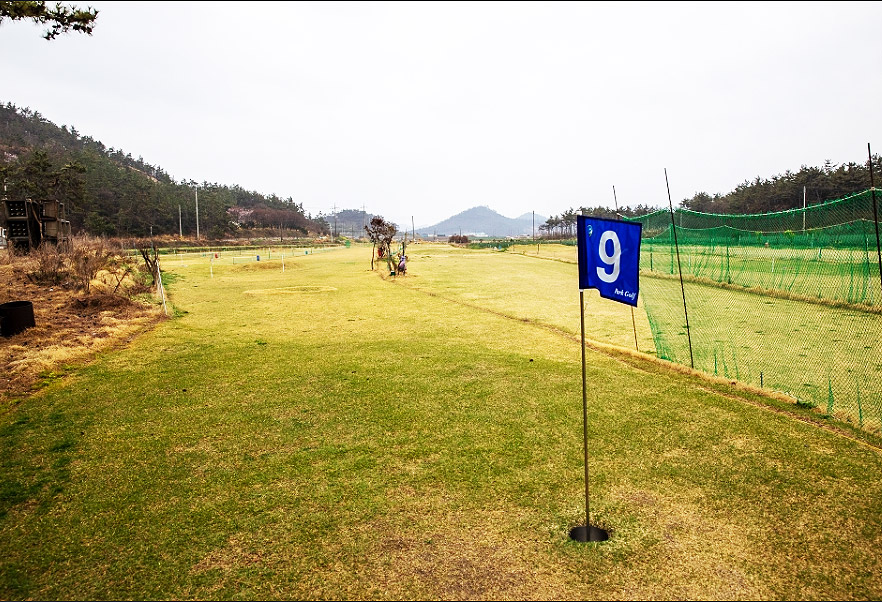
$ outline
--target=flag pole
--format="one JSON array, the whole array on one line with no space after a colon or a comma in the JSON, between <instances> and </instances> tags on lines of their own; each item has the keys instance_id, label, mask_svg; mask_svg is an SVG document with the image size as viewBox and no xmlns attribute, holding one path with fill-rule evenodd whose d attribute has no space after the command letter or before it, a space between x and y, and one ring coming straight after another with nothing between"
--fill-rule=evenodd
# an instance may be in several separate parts
<instances>
[{"instance_id":1,"label":"flag pole","mask_svg":"<svg viewBox=\"0 0 882 602\"><path fill-rule=\"evenodd\" d=\"M583 412L583 436L585 495L585 526L575 526L570 530L569 535L572 540L579 542L602 542L609 540L609 534L606 530L591 525L590 520L589 469L588 458L587 406L586 358L584 326L585 322L584 313L584 291L580 289L581 346L582 360L582 390Z\"/></svg>"},{"instance_id":2,"label":"flag pole","mask_svg":"<svg viewBox=\"0 0 882 602\"><path fill-rule=\"evenodd\" d=\"M584 291L580 290L581 345L582 396L583 406L583 440L584 460L585 502L586 530L590 530L589 474L588 453L587 416L587 396L586 373L585 332L584 301Z\"/></svg>"}]
</instances>

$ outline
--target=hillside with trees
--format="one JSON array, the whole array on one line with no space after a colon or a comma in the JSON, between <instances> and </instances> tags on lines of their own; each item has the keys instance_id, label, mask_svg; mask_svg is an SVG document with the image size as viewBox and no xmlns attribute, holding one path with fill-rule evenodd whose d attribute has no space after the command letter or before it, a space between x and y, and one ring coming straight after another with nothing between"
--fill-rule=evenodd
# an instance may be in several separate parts
<instances>
[{"instance_id":1,"label":"hillside with trees","mask_svg":"<svg viewBox=\"0 0 882 602\"><path fill-rule=\"evenodd\" d=\"M57 126L36 111L0 103L0 180L5 186L9 198L55 199L64 202L73 232L104 236L139 237L153 235L196 235L196 197L198 193L199 229L202 238L258 235L268 232L299 236L328 233L328 224L324 219L311 217L291 198L282 198L247 190L235 185L177 180L162 169L119 149L106 147L102 142L81 134L73 127Z\"/></svg>"}]
</instances>

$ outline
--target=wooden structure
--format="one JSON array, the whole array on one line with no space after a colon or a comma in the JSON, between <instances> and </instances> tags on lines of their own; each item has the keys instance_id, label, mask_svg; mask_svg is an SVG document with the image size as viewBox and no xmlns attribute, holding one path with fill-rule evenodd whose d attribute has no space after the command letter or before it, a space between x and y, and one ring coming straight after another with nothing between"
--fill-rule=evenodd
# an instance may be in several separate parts
<instances>
[{"instance_id":1,"label":"wooden structure","mask_svg":"<svg viewBox=\"0 0 882 602\"><path fill-rule=\"evenodd\" d=\"M36 200L25 198L11 198L5 192L0 199L0 224L5 228L7 244L26 251L37 247L44 242L55 244L67 244L70 240L70 223L66 218L64 203L54 199Z\"/></svg>"}]
</instances>

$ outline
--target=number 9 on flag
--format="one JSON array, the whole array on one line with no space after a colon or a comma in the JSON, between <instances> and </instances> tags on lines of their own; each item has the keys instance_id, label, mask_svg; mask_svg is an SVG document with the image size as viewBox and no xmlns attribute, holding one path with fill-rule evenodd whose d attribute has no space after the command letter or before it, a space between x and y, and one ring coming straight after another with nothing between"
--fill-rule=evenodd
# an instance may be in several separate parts
<instances>
[{"instance_id":1,"label":"number 9 on flag","mask_svg":"<svg viewBox=\"0 0 882 602\"><path fill-rule=\"evenodd\" d=\"M642 225L636 222L626 222L587 217L579 215L577 219L579 282L579 289L596 288L599 292L600 296L636 307L639 289L639 254Z\"/></svg>"}]
</instances>

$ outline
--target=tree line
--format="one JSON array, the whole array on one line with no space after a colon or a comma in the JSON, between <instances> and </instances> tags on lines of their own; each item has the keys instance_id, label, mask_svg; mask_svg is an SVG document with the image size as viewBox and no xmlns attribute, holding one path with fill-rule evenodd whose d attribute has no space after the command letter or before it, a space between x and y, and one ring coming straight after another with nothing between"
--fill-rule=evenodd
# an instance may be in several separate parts
<instances>
[{"instance_id":1,"label":"tree line","mask_svg":"<svg viewBox=\"0 0 882 602\"><path fill-rule=\"evenodd\" d=\"M829 159L822 167L803 166L796 173L789 170L769 178L758 177L750 181L746 180L729 193L711 195L705 192L700 192L680 203L683 208L704 213L747 214L767 213L802 208L804 201L807 206L841 198L871 188L870 162L860 163L851 162L835 166ZM882 155L873 155L873 175L878 175L882 166Z\"/></svg>"},{"instance_id":2,"label":"tree line","mask_svg":"<svg viewBox=\"0 0 882 602\"><path fill-rule=\"evenodd\" d=\"M196 233L196 198L198 194L199 227L202 237L219 238L254 229L282 229L301 235L328 233L327 220L308 215L301 204L290 198L282 198L217 183L176 180L162 169L119 149L109 148L99 141L79 134L75 128L55 125L36 111L0 103L0 181L8 198L56 199L65 203L67 216L71 223L72 231L102 236L136 237L160 234L192 236Z\"/></svg>"},{"instance_id":3,"label":"tree line","mask_svg":"<svg viewBox=\"0 0 882 602\"><path fill-rule=\"evenodd\" d=\"M744 182L727 194L699 192L679 203L680 208L705 213L730 214L760 214L790 210L841 198L871 188L871 176L869 162L862 164L851 162L836 166L827 160L823 167L802 166L798 172L787 171L767 179L759 177ZM576 216L581 213L595 217L611 219L638 217L664 208L638 205L634 207L623 207L617 211L607 207L569 209L558 216L552 216L538 228L541 234L549 238L570 238L575 236ZM874 155L872 159L874 179L882 172L882 156Z\"/></svg>"},{"instance_id":4,"label":"tree line","mask_svg":"<svg viewBox=\"0 0 882 602\"><path fill-rule=\"evenodd\" d=\"M559 216L550 216L545 223L539 226L540 235L549 238L573 238L576 234L576 226L577 216L581 214L606 219L619 219L625 217L635 217L656 211L659 209L641 204L634 207L622 207L617 211L611 208L600 206L590 208L586 207L572 208L565 211Z\"/></svg>"}]
</instances>

